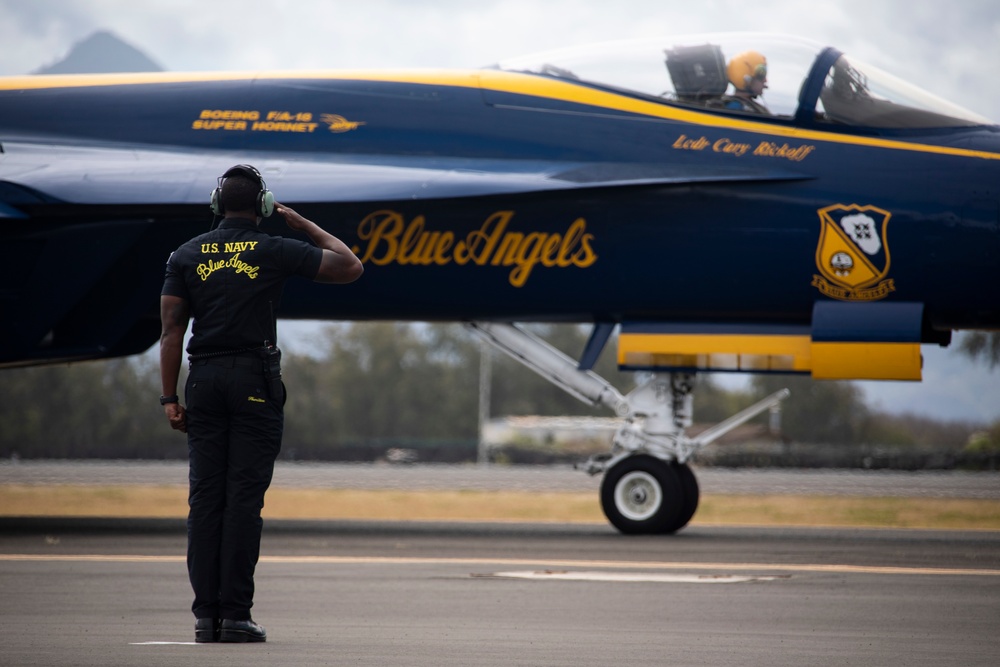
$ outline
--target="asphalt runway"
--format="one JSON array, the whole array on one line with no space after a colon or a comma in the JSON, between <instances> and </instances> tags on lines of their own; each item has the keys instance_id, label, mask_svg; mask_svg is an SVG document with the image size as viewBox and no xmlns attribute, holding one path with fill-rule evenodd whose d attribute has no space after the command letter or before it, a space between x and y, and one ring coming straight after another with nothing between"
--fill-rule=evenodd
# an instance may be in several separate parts
<instances>
[{"instance_id":1,"label":"asphalt runway","mask_svg":"<svg viewBox=\"0 0 1000 667\"><path fill-rule=\"evenodd\" d=\"M182 521L7 519L0 522L1 664L13 666L56 665L398 665L402 666L477 665L1000 665L997 620L1000 616L1000 533L912 531L691 527L672 537L627 537L601 526L270 521L265 527L254 615L269 631L266 645L195 645L184 559L185 540Z\"/></svg>"},{"instance_id":2,"label":"asphalt runway","mask_svg":"<svg viewBox=\"0 0 1000 667\"><path fill-rule=\"evenodd\" d=\"M269 630L266 645L195 645L186 572L184 522L177 519L0 518L0 666L70 665L299 665L568 665L1000 665L1000 532L690 526L674 536L624 536L603 525L322 521L266 521L253 616ZM284 463L276 469L275 486L322 488L596 490L600 481L564 467L393 466ZM998 473L920 473L699 469L702 492L998 498ZM49 484L178 484L187 478L183 462L25 462L0 464L0 483Z\"/></svg>"},{"instance_id":3,"label":"asphalt runway","mask_svg":"<svg viewBox=\"0 0 1000 667\"><path fill-rule=\"evenodd\" d=\"M589 491L598 492L601 477L588 475L567 465L535 466L482 466L459 464L395 465L364 463L294 462L278 461L271 487L416 490L450 490ZM703 494L762 494L1000 499L1000 472L940 471L758 469L733 469L693 466ZM148 484L187 484L187 465L185 461L91 461L29 460L16 462L0 461L0 484L72 484L95 485Z\"/></svg>"}]
</instances>

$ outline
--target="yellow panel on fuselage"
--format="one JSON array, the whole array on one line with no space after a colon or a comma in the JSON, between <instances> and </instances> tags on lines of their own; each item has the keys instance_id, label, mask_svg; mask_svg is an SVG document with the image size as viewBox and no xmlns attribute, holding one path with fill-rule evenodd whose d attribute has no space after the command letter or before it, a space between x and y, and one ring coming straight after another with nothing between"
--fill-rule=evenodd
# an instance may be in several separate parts
<instances>
[{"instance_id":1,"label":"yellow panel on fuselage","mask_svg":"<svg viewBox=\"0 0 1000 667\"><path fill-rule=\"evenodd\" d=\"M806 335L677 334L637 333L621 333L618 343L618 362L621 367L652 369L682 369L716 371L773 372L810 373L814 379L858 379L921 380L921 359L919 343L876 342L819 342Z\"/></svg>"}]
</instances>

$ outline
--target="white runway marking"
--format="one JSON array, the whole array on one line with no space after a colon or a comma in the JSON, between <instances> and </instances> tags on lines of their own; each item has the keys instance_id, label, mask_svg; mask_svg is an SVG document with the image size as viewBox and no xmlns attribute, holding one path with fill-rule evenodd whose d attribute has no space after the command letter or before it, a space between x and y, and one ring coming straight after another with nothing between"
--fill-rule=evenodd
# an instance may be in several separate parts
<instances>
[{"instance_id":1,"label":"white runway marking","mask_svg":"<svg viewBox=\"0 0 1000 667\"><path fill-rule=\"evenodd\" d=\"M165 641L147 641L145 642L130 642L129 645L138 646L161 645L186 645L196 646L201 645L195 642L187 642Z\"/></svg>"},{"instance_id":2,"label":"white runway marking","mask_svg":"<svg viewBox=\"0 0 1000 667\"><path fill-rule=\"evenodd\" d=\"M870 566L843 564L806 564L657 561L564 560L493 558L352 557L324 556L262 556L259 562L263 564L370 565L434 565L536 567L553 570L576 568L599 568L633 570L667 570L780 572L785 573L797 572L824 573L929 576L1000 576L1000 569L944 568L892 566ZM158 556L94 554L66 555L18 554L0 554L0 562L86 562L109 563L186 563L186 557L182 555Z\"/></svg>"},{"instance_id":3,"label":"white runway marking","mask_svg":"<svg viewBox=\"0 0 1000 667\"><path fill-rule=\"evenodd\" d=\"M538 570L534 571L519 571L497 572L490 575L473 575L489 577L540 580L615 582L687 583L710 584L743 583L788 579L788 576L719 575L701 574L624 573L597 571L563 571Z\"/></svg>"}]
</instances>

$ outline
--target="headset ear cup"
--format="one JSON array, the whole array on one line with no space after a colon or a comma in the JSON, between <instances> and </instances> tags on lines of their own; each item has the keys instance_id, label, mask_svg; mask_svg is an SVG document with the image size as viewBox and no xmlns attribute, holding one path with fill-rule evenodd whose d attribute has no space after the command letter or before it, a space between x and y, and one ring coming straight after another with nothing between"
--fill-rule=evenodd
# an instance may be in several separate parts
<instances>
[{"instance_id":1,"label":"headset ear cup","mask_svg":"<svg viewBox=\"0 0 1000 667\"><path fill-rule=\"evenodd\" d=\"M221 203L221 188L218 187L211 192L210 206L215 215L219 216L224 214L224 210Z\"/></svg>"},{"instance_id":2,"label":"headset ear cup","mask_svg":"<svg viewBox=\"0 0 1000 667\"><path fill-rule=\"evenodd\" d=\"M265 189L260 194L258 200L258 212L261 217L270 217L274 210L274 196L270 191Z\"/></svg>"}]
</instances>

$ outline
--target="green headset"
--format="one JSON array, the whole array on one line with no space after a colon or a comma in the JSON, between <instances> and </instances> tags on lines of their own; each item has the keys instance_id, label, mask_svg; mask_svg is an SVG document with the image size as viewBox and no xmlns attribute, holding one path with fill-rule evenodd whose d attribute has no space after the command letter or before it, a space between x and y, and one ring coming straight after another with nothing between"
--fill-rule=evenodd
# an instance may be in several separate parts
<instances>
[{"instance_id":1,"label":"green headset","mask_svg":"<svg viewBox=\"0 0 1000 667\"><path fill-rule=\"evenodd\" d=\"M228 178L234 175L243 175L257 182L260 189L255 202L255 214L260 217L268 217L274 212L274 196L267 188L266 183L258 170L251 165L241 164L232 167L219 177L217 187L212 191L210 205L214 214L218 216L224 215L225 211L221 198L222 183Z\"/></svg>"}]
</instances>

